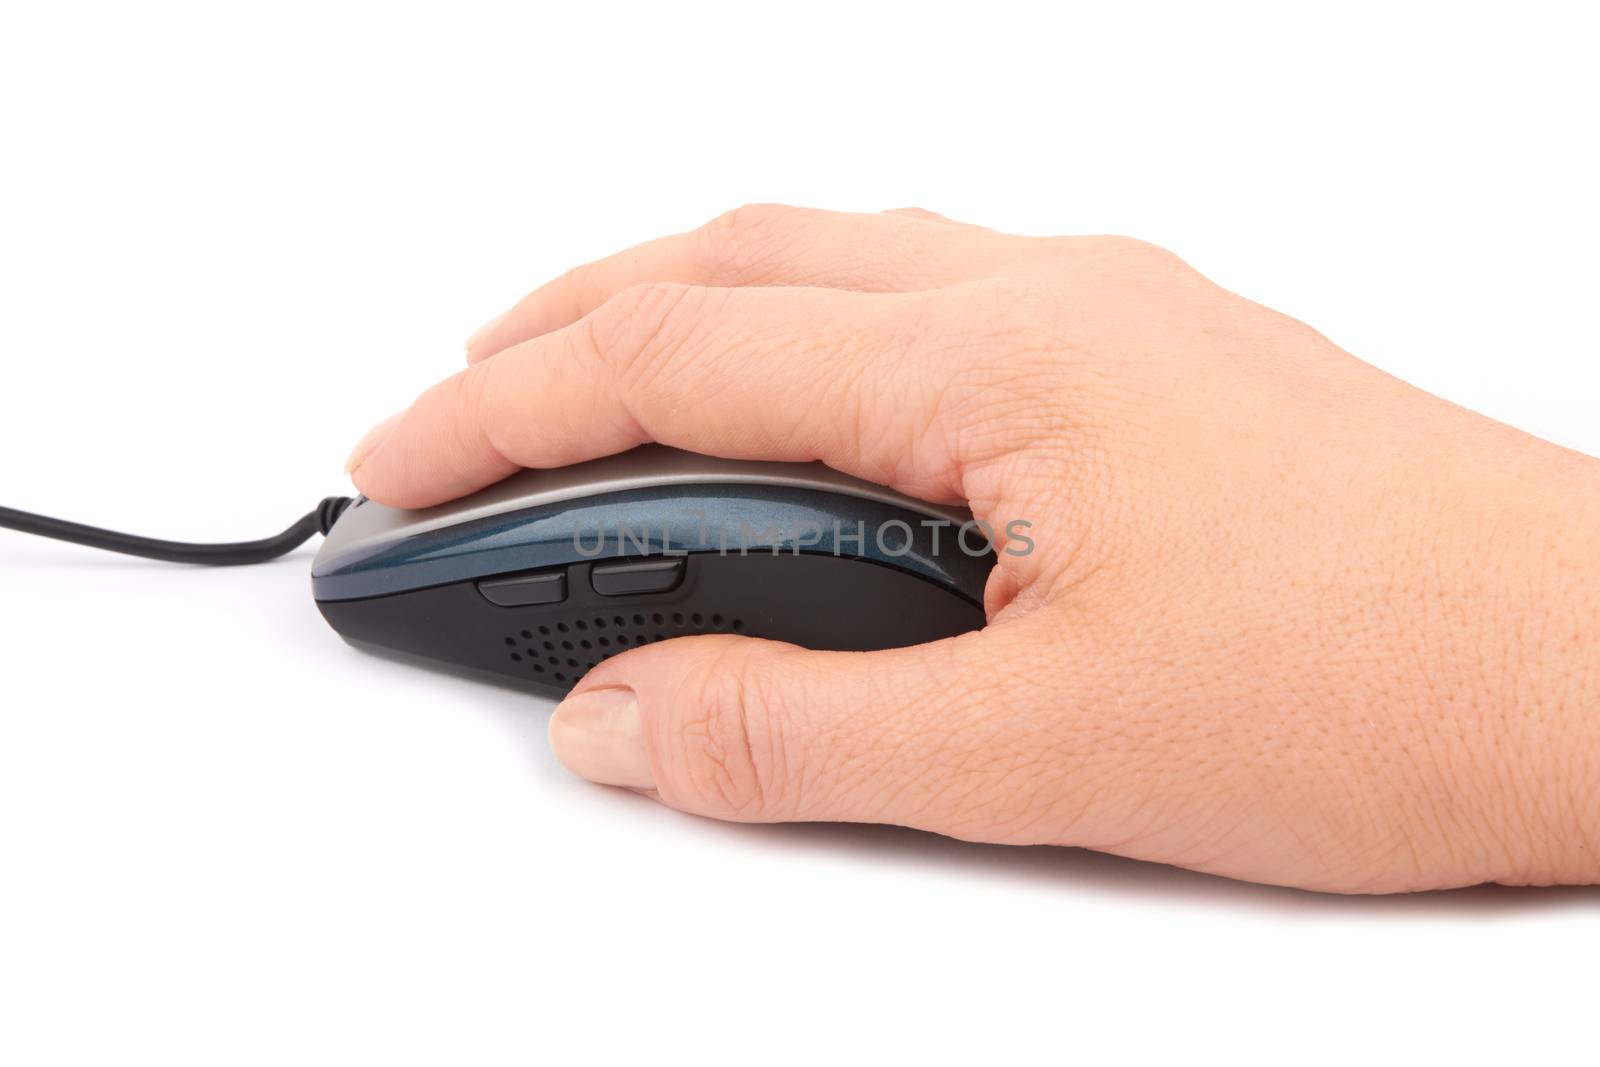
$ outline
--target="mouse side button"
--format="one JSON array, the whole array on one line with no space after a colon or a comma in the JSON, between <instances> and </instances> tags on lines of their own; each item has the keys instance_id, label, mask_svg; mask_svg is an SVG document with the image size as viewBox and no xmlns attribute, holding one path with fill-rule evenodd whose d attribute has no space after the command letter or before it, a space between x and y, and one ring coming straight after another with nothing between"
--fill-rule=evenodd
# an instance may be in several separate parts
<instances>
[{"instance_id":1,"label":"mouse side button","mask_svg":"<svg viewBox=\"0 0 1600 1067\"><path fill-rule=\"evenodd\" d=\"M504 578L484 580L477 583L478 591L491 603L504 607L515 607L559 603L566 598L567 592L565 571L558 571Z\"/></svg>"},{"instance_id":2,"label":"mouse side button","mask_svg":"<svg viewBox=\"0 0 1600 1067\"><path fill-rule=\"evenodd\" d=\"M685 560L680 557L672 559L657 559L594 565L591 571L591 583L595 592L604 596L618 596L669 592L681 582L685 568Z\"/></svg>"}]
</instances>

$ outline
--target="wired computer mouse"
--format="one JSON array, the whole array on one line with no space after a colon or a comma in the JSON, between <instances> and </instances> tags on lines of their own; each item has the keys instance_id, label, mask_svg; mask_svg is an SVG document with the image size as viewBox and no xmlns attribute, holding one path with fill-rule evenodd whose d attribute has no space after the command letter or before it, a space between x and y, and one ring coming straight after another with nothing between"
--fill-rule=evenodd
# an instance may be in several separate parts
<instances>
[{"instance_id":1,"label":"wired computer mouse","mask_svg":"<svg viewBox=\"0 0 1600 1067\"><path fill-rule=\"evenodd\" d=\"M870 650L918 644L980 628L985 581L996 560L987 529L964 510L928 504L816 464L721 460L653 445L557 470L527 470L460 500L424 510L398 510L368 500L330 497L277 536L253 542L198 544L144 538L0 506L0 527L163 561L215 565L253 564L283 555L320 531L326 538L311 567L313 595L325 619L353 645L560 696L600 661L634 647L690 634L732 633L781 640L816 649Z\"/></svg>"},{"instance_id":2,"label":"wired computer mouse","mask_svg":"<svg viewBox=\"0 0 1600 1067\"><path fill-rule=\"evenodd\" d=\"M468 671L549 695L561 695L598 663L629 648L691 634L729 633L782 640L816 649L869 650L918 644L980 628L984 585L996 556L968 512L919 501L816 464L722 460L652 445L556 470L526 470L471 496L436 507L408 512L359 498L332 526L312 566L313 595L326 620L352 645Z\"/></svg>"}]
</instances>

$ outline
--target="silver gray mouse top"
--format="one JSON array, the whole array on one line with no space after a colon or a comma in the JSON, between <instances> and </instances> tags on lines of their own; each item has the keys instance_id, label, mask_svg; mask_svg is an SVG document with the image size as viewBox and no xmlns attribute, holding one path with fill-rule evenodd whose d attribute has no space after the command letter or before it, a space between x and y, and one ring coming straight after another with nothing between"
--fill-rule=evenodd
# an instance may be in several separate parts
<instances>
[{"instance_id":1,"label":"silver gray mouse top","mask_svg":"<svg viewBox=\"0 0 1600 1067\"><path fill-rule=\"evenodd\" d=\"M339 559L370 550L375 545L493 516L585 497L640 488L676 485L747 484L826 491L870 500L960 524L972 517L966 509L932 504L839 472L819 462L804 463L739 460L711 457L649 443L629 451L560 468L524 470L468 496L426 509L397 509L363 499L345 513L323 542L313 567L314 574L330 569Z\"/></svg>"}]
</instances>

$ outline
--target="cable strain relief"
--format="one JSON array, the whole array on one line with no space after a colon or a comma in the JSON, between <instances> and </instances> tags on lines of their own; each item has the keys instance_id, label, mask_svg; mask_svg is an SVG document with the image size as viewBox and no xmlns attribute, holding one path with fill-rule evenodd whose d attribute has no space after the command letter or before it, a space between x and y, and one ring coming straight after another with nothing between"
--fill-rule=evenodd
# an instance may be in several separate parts
<instances>
[{"instance_id":1,"label":"cable strain relief","mask_svg":"<svg viewBox=\"0 0 1600 1067\"><path fill-rule=\"evenodd\" d=\"M329 533L333 526L354 501L352 497L335 496L324 498L318 505L316 510L319 532L325 536Z\"/></svg>"}]
</instances>

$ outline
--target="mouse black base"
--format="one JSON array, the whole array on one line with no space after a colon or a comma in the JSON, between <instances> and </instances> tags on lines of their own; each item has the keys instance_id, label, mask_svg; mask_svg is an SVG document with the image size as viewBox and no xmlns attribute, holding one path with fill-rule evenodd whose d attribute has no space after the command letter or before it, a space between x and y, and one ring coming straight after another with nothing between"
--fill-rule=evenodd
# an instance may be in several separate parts
<instances>
[{"instance_id":1,"label":"mouse black base","mask_svg":"<svg viewBox=\"0 0 1600 1067\"><path fill-rule=\"evenodd\" d=\"M595 591L588 562L565 566L566 594L561 602L513 607L492 604L473 580L365 599L318 601L320 611L337 632L356 645L370 645L474 672L485 672L522 689L559 697L600 661L631 648L689 634L730 633L780 640L818 649L866 651L917 644L980 628L985 623L981 607L942 586L888 566L833 555L696 555L685 556L682 579L669 591L607 596Z\"/></svg>"}]
</instances>

